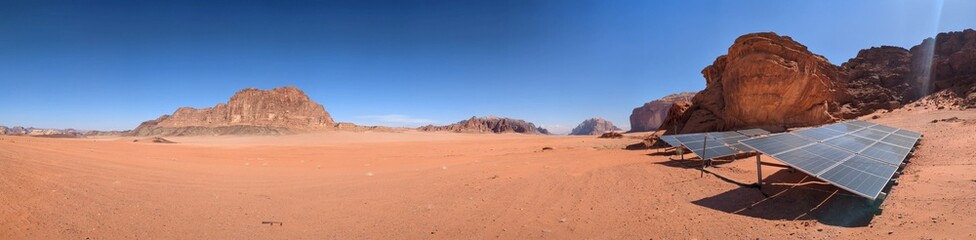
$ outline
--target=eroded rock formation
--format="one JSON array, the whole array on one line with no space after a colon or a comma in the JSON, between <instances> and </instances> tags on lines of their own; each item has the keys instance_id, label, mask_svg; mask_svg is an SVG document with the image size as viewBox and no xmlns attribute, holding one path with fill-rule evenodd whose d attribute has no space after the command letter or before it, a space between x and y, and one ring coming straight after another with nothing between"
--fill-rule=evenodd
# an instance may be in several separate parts
<instances>
[{"instance_id":1,"label":"eroded rock formation","mask_svg":"<svg viewBox=\"0 0 976 240\"><path fill-rule=\"evenodd\" d=\"M713 64L702 71L706 81L706 89L698 93L692 100L692 105L683 112L669 113L664 128L670 132L684 133L762 127L774 131L792 127L815 125L869 114L881 109L891 110L935 93L952 98L947 108L976 107L976 31L969 29L963 31L941 33L908 50L898 47L885 46L861 50L856 57L839 66L833 65L821 56L812 53L804 46L787 37L769 33L743 34L729 49L728 55L719 56Z\"/></svg>"},{"instance_id":2,"label":"eroded rock formation","mask_svg":"<svg viewBox=\"0 0 976 240\"><path fill-rule=\"evenodd\" d=\"M772 33L754 33L739 37L729 49L728 54L718 57L713 64L705 68L702 73L706 80L706 88L692 99L692 106L677 117L684 120L677 129L680 133L724 130L751 127L765 127L772 128L806 126L827 123L834 119L828 114L832 107L836 108L834 101L841 98L845 84L839 77L838 69L823 57L812 53L805 46L794 41L790 38Z\"/></svg>"},{"instance_id":3,"label":"eroded rock formation","mask_svg":"<svg viewBox=\"0 0 976 240\"><path fill-rule=\"evenodd\" d=\"M611 122L607 120L600 118L593 118L585 120L571 131L570 135L599 135L608 132L613 131L617 131L622 130L617 127Z\"/></svg>"},{"instance_id":4,"label":"eroded rock formation","mask_svg":"<svg viewBox=\"0 0 976 240\"><path fill-rule=\"evenodd\" d=\"M668 111L674 102L679 101L690 101L697 92L682 92L684 93L672 94L664 97L644 104L640 107L633 109L630 119L631 132L640 132L657 130L665 120Z\"/></svg>"},{"instance_id":5,"label":"eroded rock formation","mask_svg":"<svg viewBox=\"0 0 976 240\"><path fill-rule=\"evenodd\" d=\"M261 90L250 88L239 91L226 103L221 103L214 107L199 109L184 107L177 110L171 115L164 115L154 120L143 122L140 126L133 130L132 134L138 136L163 135L163 136L182 135L273 135L334 128L334 121L322 105L314 102L302 91L294 87L283 87L270 90Z\"/></svg>"},{"instance_id":6,"label":"eroded rock formation","mask_svg":"<svg viewBox=\"0 0 976 240\"><path fill-rule=\"evenodd\" d=\"M477 117L473 116L472 118L448 125L444 126L435 126L431 125L420 127L417 130L424 131L446 131L466 133L513 133L536 134L548 134L547 130L540 127L536 127L533 123L517 119L493 117Z\"/></svg>"}]
</instances>

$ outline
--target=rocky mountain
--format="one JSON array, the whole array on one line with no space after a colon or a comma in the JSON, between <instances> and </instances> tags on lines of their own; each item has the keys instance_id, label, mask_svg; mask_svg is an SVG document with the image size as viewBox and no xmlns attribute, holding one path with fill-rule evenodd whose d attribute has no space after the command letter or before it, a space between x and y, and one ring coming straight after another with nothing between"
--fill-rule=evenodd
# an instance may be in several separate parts
<instances>
[{"instance_id":1,"label":"rocky mountain","mask_svg":"<svg viewBox=\"0 0 976 240\"><path fill-rule=\"evenodd\" d=\"M682 93L672 94L664 97L644 104L640 107L634 108L630 117L631 132L637 132L652 131L656 130L660 127L673 103L677 101L690 101L697 92L684 92Z\"/></svg>"},{"instance_id":2,"label":"rocky mountain","mask_svg":"<svg viewBox=\"0 0 976 240\"><path fill-rule=\"evenodd\" d=\"M27 127L27 128L18 126L10 127L0 126L0 135L17 135L49 137L78 137L85 136L88 132L72 129L63 129L41 128Z\"/></svg>"},{"instance_id":3,"label":"rocky mountain","mask_svg":"<svg viewBox=\"0 0 976 240\"><path fill-rule=\"evenodd\" d=\"M824 58L809 51L806 47L786 36L780 36L774 33L755 33L740 36L729 49L728 54L718 57L713 64L701 72L706 80L706 88L693 98L689 107L682 112L669 113L664 128L671 132L685 133L761 127L771 131L794 127L816 125L869 114L880 109L893 109L937 92L957 100L949 101L961 108L976 107L976 31L968 29L960 32L941 33L908 50L903 48L886 46L861 50L856 57L839 66L833 65Z\"/></svg>"},{"instance_id":4,"label":"rocky mountain","mask_svg":"<svg viewBox=\"0 0 976 240\"><path fill-rule=\"evenodd\" d=\"M571 131L570 135L599 135L611 131L617 131L622 130L617 127L611 122L607 120L600 118L592 118L584 121L576 127Z\"/></svg>"},{"instance_id":5,"label":"rocky mountain","mask_svg":"<svg viewBox=\"0 0 976 240\"><path fill-rule=\"evenodd\" d=\"M130 133L136 136L143 136L160 135L164 136L203 135L275 135L334 128L334 122L332 118L323 106L313 101L302 91L294 87L281 87L269 90L262 90L251 88L244 89L233 95L227 103L222 103L212 107L201 109L187 107L179 108L171 115L164 115L154 120L144 122Z\"/></svg>"},{"instance_id":6,"label":"rocky mountain","mask_svg":"<svg viewBox=\"0 0 976 240\"><path fill-rule=\"evenodd\" d=\"M536 127L533 123L517 119L493 117L476 117L474 116L469 119L445 126L437 126L431 125L420 127L417 130L424 131L446 131L468 133L513 133L536 134L548 134L547 130L540 127Z\"/></svg>"}]
</instances>

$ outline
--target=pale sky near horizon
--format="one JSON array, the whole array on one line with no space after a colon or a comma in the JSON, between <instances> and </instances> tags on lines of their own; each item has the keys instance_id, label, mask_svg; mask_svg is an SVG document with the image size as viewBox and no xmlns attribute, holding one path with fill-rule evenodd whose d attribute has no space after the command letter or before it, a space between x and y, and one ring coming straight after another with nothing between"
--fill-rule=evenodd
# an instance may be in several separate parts
<instances>
[{"instance_id":1,"label":"pale sky near horizon","mask_svg":"<svg viewBox=\"0 0 976 240\"><path fill-rule=\"evenodd\" d=\"M603 117L628 130L631 109L670 93L701 90L705 85L700 70L725 53L735 38L746 33L771 31L789 36L838 65L855 56L859 50L875 46L890 45L908 48L940 32L976 28L976 1L468 1L351 1L329 2L242 1L0 1L0 80L4 90L0 97L0 125L96 130L126 130L183 106L208 107L227 101L234 92L247 87L266 89L288 85L302 88L312 99L324 105L337 121L369 125L410 126L450 124L473 116L501 116L526 120L564 134L588 117Z\"/></svg>"}]
</instances>

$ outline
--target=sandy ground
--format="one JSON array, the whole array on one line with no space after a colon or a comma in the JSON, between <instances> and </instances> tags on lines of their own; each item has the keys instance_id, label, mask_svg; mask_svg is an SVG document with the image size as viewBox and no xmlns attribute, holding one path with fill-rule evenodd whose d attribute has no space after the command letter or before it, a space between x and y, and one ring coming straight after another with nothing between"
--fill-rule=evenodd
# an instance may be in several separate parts
<instances>
[{"instance_id":1,"label":"sandy ground","mask_svg":"<svg viewBox=\"0 0 976 240\"><path fill-rule=\"evenodd\" d=\"M675 161L659 150L622 150L624 146L639 141L631 138L609 140L588 137L500 135L404 132L400 133L364 133L336 132L278 137L168 137L177 144L160 144L123 138L83 139L54 139L0 136L0 239L388 239L487 239L491 238L616 239L658 238L699 239L760 238L867 239L976 238L976 123L929 121L953 117L976 121L975 111L915 111L892 112L872 121L923 132L925 136L897 186L893 187L880 215L875 215L868 202L797 172L769 166L763 167L766 198L756 188L737 186L756 182L756 164L753 157L720 162L712 171L730 180L725 181L713 175L700 176L697 160ZM262 221L283 223L272 226Z\"/></svg>"}]
</instances>

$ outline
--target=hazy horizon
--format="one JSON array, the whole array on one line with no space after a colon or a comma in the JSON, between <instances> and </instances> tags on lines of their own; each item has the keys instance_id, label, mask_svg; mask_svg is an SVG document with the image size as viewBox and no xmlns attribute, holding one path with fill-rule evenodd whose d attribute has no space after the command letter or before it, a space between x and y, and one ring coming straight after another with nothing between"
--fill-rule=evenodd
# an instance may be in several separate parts
<instances>
[{"instance_id":1,"label":"hazy horizon","mask_svg":"<svg viewBox=\"0 0 976 240\"><path fill-rule=\"evenodd\" d=\"M295 3L244 1L210 2L103 2L93 3L20 1L0 3L0 77L7 90L0 97L0 125L46 128L70 128L90 130L126 130L184 106L203 108L225 102L238 90L250 87L265 89L295 85L324 107L337 122L390 126L445 125L476 116L495 116L523 119L562 135L587 118L602 117L627 130L631 109L668 94L701 90L706 85L699 71L725 52L737 36L754 32L773 32L789 36L838 65L855 56L859 50L884 45L909 48L940 32L976 28L976 1L828 1L820 2L737 1L627 2L551 2L547 1L429 2L391 1L387 2Z\"/></svg>"}]
</instances>

